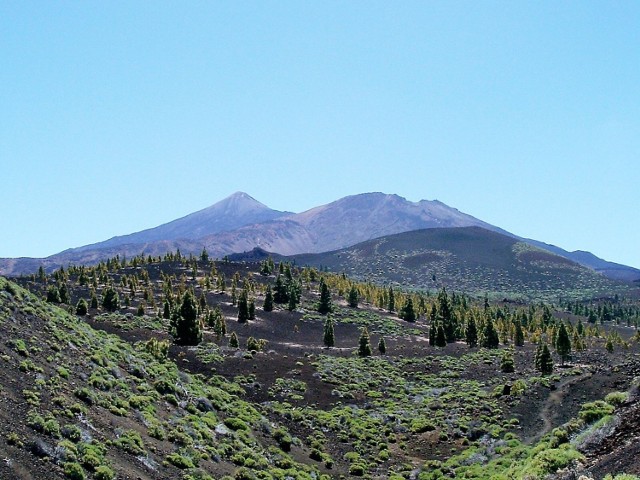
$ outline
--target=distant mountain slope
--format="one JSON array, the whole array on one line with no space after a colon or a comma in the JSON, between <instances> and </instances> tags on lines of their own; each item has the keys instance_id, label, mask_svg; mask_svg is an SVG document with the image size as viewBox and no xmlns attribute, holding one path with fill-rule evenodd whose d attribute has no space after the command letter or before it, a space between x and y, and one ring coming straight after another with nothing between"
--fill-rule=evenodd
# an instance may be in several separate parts
<instances>
[{"instance_id":1,"label":"distant mountain slope","mask_svg":"<svg viewBox=\"0 0 640 480\"><path fill-rule=\"evenodd\" d=\"M290 215L290 213L273 210L243 192L237 192L209 207L157 227L148 229L132 234L114 237L106 241L71 250L78 252L135 244L147 244L158 241L195 239L222 232L234 230L247 225L269 221L284 216Z\"/></svg>"},{"instance_id":2,"label":"distant mountain slope","mask_svg":"<svg viewBox=\"0 0 640 480\"><path fill-rule=\"evenodd\" d=\"M496 297L556 300L560 298L588 297L628 288L570 260L535 247L512 237L478 227L438 228L407 232L370 240L341 250L316 254L296 255L292 257L298 265L311 265L345 273L350 276L379 283L397 283L406 287L436 290L443 286L456 290L481 295L488 293Z\"/></svg>"},{"instance_id":3,"label":"distant mountain slope","mask_svg":"<svg viewBox=\"0 0 640 480\"><path fill-rule=\"evenodd\" d=\"M533 245L574 261L584 266L591 268L609 278L616 280L628 282L640 281L640 270L632 267L604 260L589 252L579 250L571 252L565 250L561 248L538 241L529 239L522 239Z\"/></svg>"},{"instance_id":4,"label":"distant mountain slope","mask_svg":"<svg viewBox=\"0 0 640 480\"><path fill-rule=\"evenodd\" d=\"M631 281L640 279L640 270L605 261L585 252L570 252L535 240L523 239L436 200L412 202L399 196L376 192L354 195L296 214L272 210L244 193L239 192L208 208L158 227L119 237L95 244L68 250L44 259L0 259L0 274L11 275L34 272L41 264L49 270L68 264L89 264L117 255L130 257L141 253L159 255L179 249L184 253L199 254L204 246L213 257L221 257L232 253L249 251L256 247L284 255L325 252L339 249L388 235L429 228L444 228L477 226L521 240L587 266L615 279Z\"/></svg>"}]
</instances>

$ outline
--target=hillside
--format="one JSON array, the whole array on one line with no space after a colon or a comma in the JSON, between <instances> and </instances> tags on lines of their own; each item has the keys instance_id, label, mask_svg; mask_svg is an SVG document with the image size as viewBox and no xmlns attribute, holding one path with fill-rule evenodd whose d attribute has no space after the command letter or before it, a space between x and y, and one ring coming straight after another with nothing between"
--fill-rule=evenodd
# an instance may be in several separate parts
<instances>
[{"instance_id":1,"label":"hillside","mask_svg":"<svg viewBox=\"0 0 640 480\"><path fill-rule=\"evenodd\" d=\"M281 270L289 288L302 281L299 300L293 309L277 302L272 312L264 310L265 286L279 284L275 274L259 275L265 264L197 261L173 256L164 260L135 258L125 267L111 261L94 268L73 268L42 279L19 279L30 291L0 278L0 360L5 364L0 371L0 478L23 479L242 479L265 478L324 479L344 477L445 479L455 475L478 479L540 479L566 465L575 474L601 475L601 471L639 473L629 440L640 433L634 376L640 374L635 336L613 322L586 327L575 346L569 368L561 368L556 351L554 373L542 376L534 367L535 341L555 329L564 313L545 320L545 310L532 305L514 309L501 303L482 308L467 296L450 297L454 322L492 322L502 338L519 318L527 318L524 344L514 347L471 348L455 338L441 348L429 345L430 322L423 315L444 300L413 293L419 316L414 323L399 319L397 314L370 304L383 290L327 274L333 308L328 316L317 313L319 271L286 267ZM165 299L174 299L193 289L205 330L199 346L179 345L168 334L170 321L157 315ZM245 292L256 301L255 318L239 324L237 300ZM80 299L89 299L93 290L101 300L83 316L68 313ZM64 286L70 298L58 306L40 300L46 291ZM356 354L364 326L369 333L374 355L362 357ZM358 308L350 308L340 294L355 285L361 293ZM335 347L325 348L322 339L328 317L335 325ZM102 304L110 288L120 297L120 307L111 313ZM226 323L226 333L218 334L210 319L219 310ZM505 355L513 356L515 373L502 372L500 366ZM396 289L396 308L406 305L410 296ZM387 340L384 355L375 347L382 336ZM639 306L629 306L623 310L632 316ZM605 350L604 332L614 347ZM589 404L608 395L609 402ZM240 346L229 345L235 334Z\"/></svg>"},{"instance_id":2,"label":"hillside","mask_svg":"<svg viewBox=\"0 0 640 480\"><path fill-rule=\"evenodd\" d=\"M591 298L629 290L630 288L567 259L527 244L512 237L478 227L459 228L435 228L396 234L364 242L345 249L315 255L298 255L293 257L298 264L326 268L335 272L343 272L352 277L379 283L398 284L408 288L420 288L434 291L443 286L453 290L481 295L488 294L495 298L544 299L555 302L560 298Z\"/></svg>"}]
</instances>

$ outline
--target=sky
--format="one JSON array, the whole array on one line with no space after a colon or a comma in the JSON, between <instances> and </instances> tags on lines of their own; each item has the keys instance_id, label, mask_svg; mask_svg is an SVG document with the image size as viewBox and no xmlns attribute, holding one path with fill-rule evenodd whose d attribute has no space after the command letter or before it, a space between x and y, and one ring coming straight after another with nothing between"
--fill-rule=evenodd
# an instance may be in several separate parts
<instances>
[{"instance_id":1,"label":"sky","mask_svg":"<svg viewBox=\"0 0 640 480\"><path fill-rule=\"evenodd\" d=\"M208 206L237 191L244 191L271 208L298 212L354 194L377 191L397 194L413 201L435 199L511 232L572 250L587 250L608 260L640 268L640 225L638 219L640 164L640 2L628 1L321 1L218 1L54 2L11 0L0 2L0 257L40 257L162 224Z\"/></svg>"}]
</instances>

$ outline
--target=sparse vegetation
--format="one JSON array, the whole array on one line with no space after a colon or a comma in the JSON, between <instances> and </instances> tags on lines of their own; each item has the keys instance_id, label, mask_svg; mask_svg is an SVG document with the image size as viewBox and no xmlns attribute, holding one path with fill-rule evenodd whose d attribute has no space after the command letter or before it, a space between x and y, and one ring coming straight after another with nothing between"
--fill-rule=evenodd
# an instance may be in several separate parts
<instances>
[{"instance_id":1,"label":"sparse vegetation","mask_svg":"<svg viewBox=\"0 0 640 480\"><path fill-rule=\"evenodd\" d=\"M584 449L615 431L618 415L631 411L632 380L638 343L612 317L603 324L588 322L589 309L534 303L497 302L440 288L435 293L367 282L282 262L251 265L175 255L162 258L139 257L102 263L93 267L69 267L55 279L55 285L66 285L69 311L41 302L52 282L48 278L18 279L34 293L1 279L0 309L13 320L0 322L7 339L1 360L8 374L21 372L22 421L17 414L4 439L25 455L45 454L53 444L61 459L50 463L52 478L115 479L146 462L170 478L217 478L232 474L239 478L321 478L338 477L419 478L540 478L583 458ZM227 337L225 319L237 316L246 297L248 321L251 301L264 304L276 273L273 301L281 306L256 312L258 319L241 324ZM131 300L112 311L104 303L78 310L81 298L115 296ZM553 356L561 363L565 333L569 343L570 366L553 369ZM31 445L34 434L47 444ZM376 341L379 355L372 355L371 341ZM598 388L587 387L592 377L598 381ZM608 342L616 347L603 358ZM3 389L13 387L1 377ZM135 315L144 304L144 316ZM566 398L565 408L555 404Z\"/></svg>"}]
</instances>

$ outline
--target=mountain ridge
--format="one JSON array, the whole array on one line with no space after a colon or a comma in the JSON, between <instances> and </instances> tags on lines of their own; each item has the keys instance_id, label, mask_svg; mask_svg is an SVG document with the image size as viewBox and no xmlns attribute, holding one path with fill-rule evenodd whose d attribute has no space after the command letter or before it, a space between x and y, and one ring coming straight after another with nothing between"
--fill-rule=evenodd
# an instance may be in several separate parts
<instances>
[{"instance_id":1,"label":"mountain ridge","mask_svg":"<svg viewBox=\"0 0 640 480\"><path fill-rule=\"evenodd\" d=\"M577 262L609 277L629 282L640 279L640 270L601 259L588 252L569 252L553 245L521 237L469 215L438 200L409 201L399 195L374 192L351 195L298 213L274 211L244 192L237 192L206 208L159 226L93 244L67 250L43 259L22 258L18 259L0 259L0 273L6 275L34 272L41 265L50 270L69 264L91 264L112 256L159 255L179 249L184 253L199 254L205 247L211 256L220 258L232 253L249 251L256 247L284 255L326 252L352 246L364 241L404 232L432 228L446 228L475 226L510 236Z\"/></svg>"}]
</instances>

